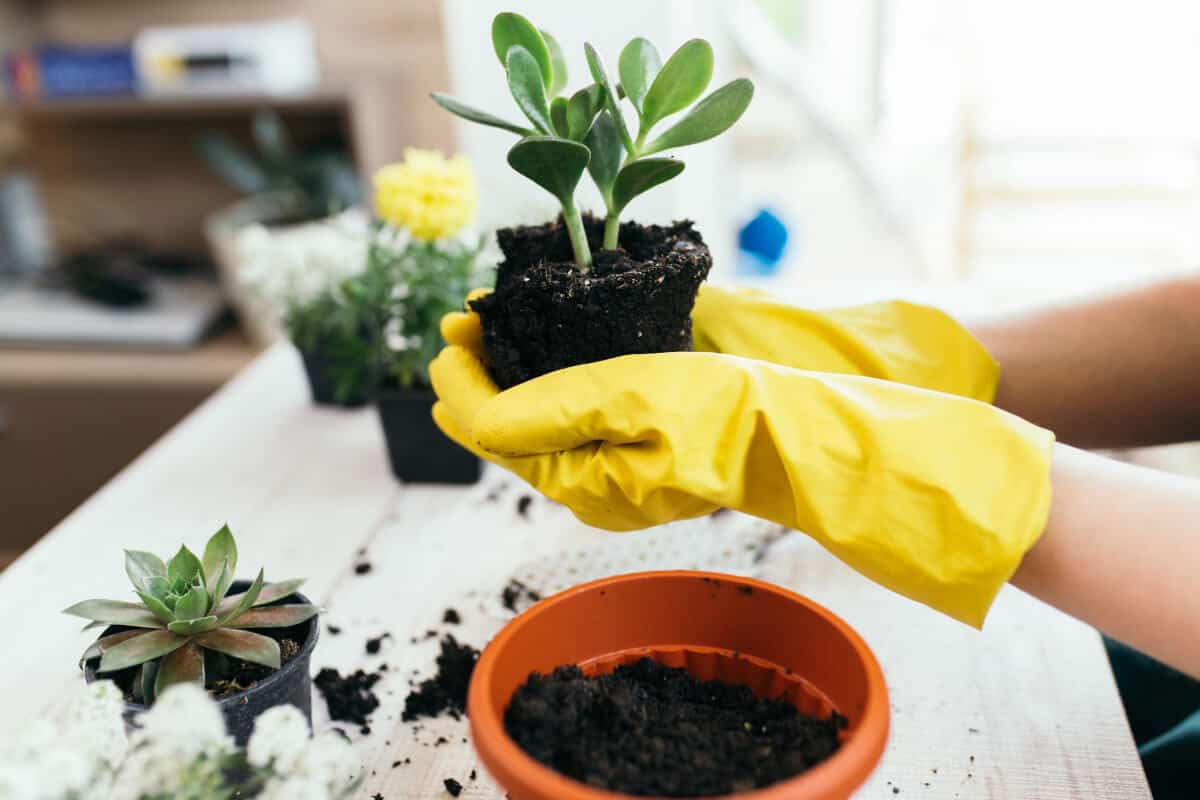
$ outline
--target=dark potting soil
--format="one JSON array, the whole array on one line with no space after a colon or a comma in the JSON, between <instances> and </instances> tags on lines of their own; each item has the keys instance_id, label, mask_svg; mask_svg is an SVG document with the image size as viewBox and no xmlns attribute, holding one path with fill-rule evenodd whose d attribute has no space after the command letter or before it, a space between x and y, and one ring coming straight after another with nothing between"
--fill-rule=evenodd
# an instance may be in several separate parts
<instances>
[{"instance_id":1,"label":"dark potting soil","mask_svg":"<svg viewBox=\"0 0 1200 800\"><path fill-rule=\"evenodd\" d=\"M452 778L448 778L443 781L443 784L447 792L453 797L459 797L462 792L463 787L460 782Z\"/></svg>"},{"instance_id":2,"label":"dark potting soil","mask_svg":"<svg viewBox=\"0 0 1200 800\"><path fill-rule=\"evenodd\" d=\"M619 238L620 250L602 251L603 221L585 214L584 223L593 254L592 270L584 274L573 261L572 249L561 219L546 225L498 230L498 241L505 258L498 267L495 291L470 304L480 315L489 370L496 383L504 389L554 370L628 354L692 350L691 313L698 289L711 268L711 254L689 220L665 226L622 223Z\"/></svg>"},{"instance_id":3,"label":"dark potting soil","mask_svg":"<svg viewBox=\"0 0 1200 800\"><path fill-rule=\"evenodd\" d=\"M717 681L698 681L683 669L666 667L647 658L604 675L587 679L576 666L561 666L548 676L535 673L516 691L505 715L505 728L514 741L535 759L572 778L603 789L641 796L680 797L716 796L765 787L801 773L832 755L838 748L838 732L847 722L836 712L826 720L806 716L785 700L757 699L748 687Z\"/></svg>"},{"instance_id":4,"label":"dark potting soil","mask_svg":"<svg viewBox=\"0 0 1200 800\"><path fill-rule=\"evenodd\" d=\"M405 698L405 706L401 717L403 721L410 721L423 717L435 717L445 712L455 716L465 713L469 683L480 654L478 650L466 644L461 644L451 635L447 634L441 641L441 650L436 660L437 671L434 676L423 681Z\"/></svg>"},{"instance_id":5,"label":"dark potting soil","mask_svg":"<svg viewBox=\"0 0 1200 800\"><path fill-rule=\"evenodd\" d=\"M364 726L368 723L370 714L379 706L379 700L372 689L382 676L378 673L367 673L360 669L343 677L334 668L322 668L314 679L314 684L325 699L331 719L349 722Z\"/></svg>"},{"instance_id":6,"label":"dark potting soil","mask_svg":"<svg viewBox=\"0 0 1200 800\"><path fill-rule=\"evenodd\" d=\"M456 625L461 624L461 616L457 610L453 608L447 608L444 612L442 620L443 624L452 624Z\"/></svg>"},{"instance_id":7,"label":"dark potting soil","mask_svg":"<svg viewBox=\"0 0 1200 800\"><path fill-rule=\"evenodd\" d=\"M501 603L508 611L519 612L518 603L526 605L541 601L541 594L532 589L522 582L516 579L511 579L501 592Z\"/></svg>"}]
</instances>

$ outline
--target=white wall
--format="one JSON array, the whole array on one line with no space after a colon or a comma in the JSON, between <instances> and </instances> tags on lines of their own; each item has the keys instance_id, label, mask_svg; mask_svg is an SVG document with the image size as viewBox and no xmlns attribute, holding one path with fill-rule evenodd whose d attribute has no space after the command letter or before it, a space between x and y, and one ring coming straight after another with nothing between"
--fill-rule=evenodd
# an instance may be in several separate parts
<instances>
[{"instance_id":1,"label":"white wall","mask_svg":"<svg viewBox=\"0 0 1200 800\"><path fill-rule=\"evenodd\" d=\"M490 31L492 18L500 11L516 11L550 33L560 42L568 61L570 77L567 94L591 82L583 52L583 43L590 40L599 50L614 77L619 50L634 36L644 36L655 43L665 60L674 49L691 37L708 38L717 54L712 89L735 77L735 53L721 30L718 0L606 0L599 6L555 0L444 0L444 18L452 86L445 89L465 102L514 121L524 121L508 92L503 70L492 49ZM715 271L732 273L736 238L736 192L728 182L736 180L730 138L726 136L676 152L687 165L682 176L632 202L622 217L646 223L665 223L678 218L693 218L714 253ZM557 212L555 199L510 169L504 156L515 141L514 134L458 120L456 129L460 150L473 160L482 187L480 223L487 228L546 221ZM581 207L604 211L599 196L585 175L579 195Z\"/></svg>"}]
</instances>

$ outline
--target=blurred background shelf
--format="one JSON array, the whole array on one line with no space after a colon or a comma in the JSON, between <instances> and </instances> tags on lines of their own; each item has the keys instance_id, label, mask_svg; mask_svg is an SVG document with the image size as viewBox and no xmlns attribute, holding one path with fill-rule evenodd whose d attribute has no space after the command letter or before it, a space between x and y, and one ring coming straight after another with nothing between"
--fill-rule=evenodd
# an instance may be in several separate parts
<instances>
[{"instance_id":1,"label":"blurred background shelf","mask_svg":"<svg viewBox=\"0 0 1200 800\"><path fill-rule=\"evenodd\" d=\"M37 101L9 100L5 107L19 119L44 117L97 119L128 118L158 118L164 116L184 116L193 117L230 115L243 116L264 108L270 108L282 113L293 112L333 112L348 113L350 98L346 91L330 88L293 95L278 95L254 93L204 96L126 97L41 100Z\"/></svg>"}]
</instances>

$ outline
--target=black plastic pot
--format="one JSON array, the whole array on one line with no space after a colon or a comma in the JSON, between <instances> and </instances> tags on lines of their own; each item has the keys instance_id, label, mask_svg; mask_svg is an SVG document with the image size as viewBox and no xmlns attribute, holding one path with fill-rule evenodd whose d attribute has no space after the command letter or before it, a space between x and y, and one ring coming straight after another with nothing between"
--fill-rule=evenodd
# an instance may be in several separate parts
<instances>
[{"instance_id":1,"label":"black plastic pot","mask_svg":"<svg viewBox=\"0 0 1200 800\"><path fill-rule=\"evenodd\" d=\"M307 628L300 652L278 670L257 683L252 689L217 700L229 732L239 746L244 746L252 733L255 719L269 708L290 703L300 710L312 728L312 688L310 663L319 635L319 614L297 628ZM101 679L113 679L121 686L122 672L98 675L99 657L88 660L84 665L84 675L88 683ZM126 702L124 716L128 728L136 727L136 717L149 709L148 705ZM291 602L311 603L303 594L296 593L272 605ZM247 581L234 581L230 593L245 591L251 584ZM120 626L110 626L101 633L101 637L127 629ZM137 666L123 672L138 672Z\"/></svg>"},{"instance_id":2,"label":"black plastic pot","mask_svg":"<svg viewBox=\"0 0 1200 800\"><path fill-rule=\"evenodd\" d=\"M383 389L377 397L377 406L394 475L403 482L426 483L472 484L479 480L483 464L476 456L445 436L433 421L432 410L436 397L430 389Z\"/></svg>"},{"instance_id":3,"label":"black plastic pot","mask_svg":"<svg viewBox=\"0 0 1200 800\"><path fill-rule=\"evenodd\" d=\"M336 382L331 371L335 361L330 355L320 350L308 350L300 349L299 351L308 380L313 401L319 405L347 407L358 407L364 405L369 400L366 385L355 387L350 396L339 398L336 391Z\"/></svg>"}]
</instances>

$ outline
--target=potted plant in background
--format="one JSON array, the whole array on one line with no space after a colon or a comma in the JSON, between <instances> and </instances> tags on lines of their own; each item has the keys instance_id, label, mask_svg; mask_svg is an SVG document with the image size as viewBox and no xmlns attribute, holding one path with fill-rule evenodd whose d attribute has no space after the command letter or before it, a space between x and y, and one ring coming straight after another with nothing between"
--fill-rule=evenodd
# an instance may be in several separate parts
<instances>
[{"instance_id":1,"label":"potted plant in background","mask_svg":"<svg viewBox=\"0 0 1200 800\"><path fill-rule=\"evenodd\" d=\"M691 312L697 290L711 268L711 257L699 233L686 221L664 226L620 222L620 215L635 197L683 172L684 163L661 154L713 138L733 125L749 105L754 91L751 81L739 78L702 97L712 77L713 51L705 40L690 39L663 62L653 44L640 37L629 42L618 57L618 86L593 45L584 45L592 82L570 95L563 94L568 79L559 43L518 14L502 13L492 23L492 44L503 67L512 96L528 122L511 122L436 92L433 97L442 107L468 120L513 132L522 137L507 154L510 166L554 195L561 205L560 219L542 226L504 229L497 234L505 259L498 267L495 291L470 303L481 316L488 367L499 387L505 388L559 368L627 354L691 349ZM589 172L605 203L603 220L581 213L573 195L584 172ZM636 134L627 123L622 100L627 102L637 118ZM684 114L662 129L668 116Z\"/></svg>"},{"instance_id":2,"label":"potted plant in background","mask_svg":"<svg viewBox=\"0 0 1200 800\"><path fill-rule=\"evenodd\" d=\"M246 258L241 240L246 229L262 227L271 231L280 242L294 236L299 239L291 247L312 246L322 233L313 231L314 223L333 217L340 227L366 228L366 217L358 206L361 202L361 186L356 170L343 148L333 145L301 149L294 146L279 115L266 109L254 115L251 129L257 153L248 153L221 134L208 133L200 137L196 145L203 159L230 185L248 197L209 218L205 228L223 285L249 335L261 345L279 338L281 308L262 295L248 295L240 278Z\"/></svg>"},{"instance_id":3,"label":"potted plant in background","mask_svg":"<svg viewBox=\"0 0 1200 800\"><path fill-rule=\"evenodd\" d=\"M289 231L282 235L257 225L244 231L239 241L242 257L240 281L254 297L263 298L263 305L275 309L281 325L300 354L314 402L324 405L357 406L365 404L373 394L379 370L378 334L385 310L377 275L367 274L368 227L346 220L332 220L318 225Z\"/></svg>"},{"instance_id":4,"label":"potted plant in background","mask_svg":"<svg viewBox=\"0 0 1200 800\"><path fill-rule=\"evenodd\" d=\"M125 551L125 571L140 602L94 599L73 604L64 613L91 620L89 627L106 627L97 640L84 652L80 662L89 683L101 677L111 680L123 691L129 718L147 709L167 687L187 682L202 686L217 699L231 734L242 744L251 733L254 718L272 706L294 704L311 724L310 658L318 637L317 609L297 592L301 579L265 584L262 569L252 582L234 580L238 557L235 539L226 525L210 538L200 558L184 546L167 562L146 551Z\"/></svg>"},{"instance_id":5,"label":"potted plant in background","mask_svg":"<svg viewBox=\"0 0 1200 800\"><path fill-rule=\"evenodd\" d=\"M443 314L461 308L463 295L480 281L479 258L483 239L467 232L475 217L478 193L475 178L467 160L460 155L448 159L438 152L409 149L403 162L385 167L374 176L377 210L381 218L369 246L368 269L373 293L384 298L380 380L377 405L394 475L409 482L474 483L482 470L479 459L446 437L432 420L432 407L436 399L430 387L428 365L444 344L438 328Z\"/></svg>"}]
</instances>

